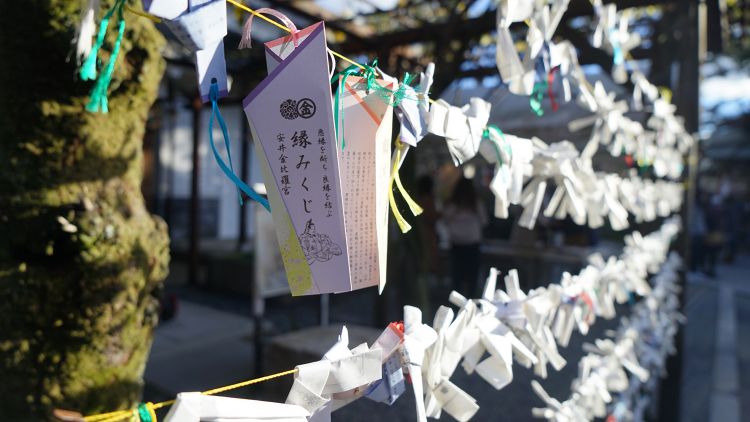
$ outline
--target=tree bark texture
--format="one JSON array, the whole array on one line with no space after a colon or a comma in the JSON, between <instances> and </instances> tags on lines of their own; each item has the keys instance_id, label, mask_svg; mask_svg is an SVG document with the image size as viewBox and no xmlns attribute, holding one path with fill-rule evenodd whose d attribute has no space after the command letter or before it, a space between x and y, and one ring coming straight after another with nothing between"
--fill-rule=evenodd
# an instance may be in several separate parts
<instances>
[{"instance_id":1,"label":"tree bark texture","mask_svg":"<svg viewBox=\"0 0 750 422\"><path fill-rule=\"evenodd\" d=\"M9 421L48 420L52 409L58 407L89 413L131 407L141 398L142 377L158 315L157 293L168 270L169 244L165 223L147 212L140 188L142 176L142 140L149 109L155 100L165 65L160 53L165 42L151 21L125 11L126 29L109 92L109 114L93 114L84 110L93 83L78 80L71 44L83 2L79 0L0 1L0 419ZM106 64L117 32L115 14L99 58ZM105 0L97 16L97 25L105 10L114 2Z\"/></svg>"}]
</instances>

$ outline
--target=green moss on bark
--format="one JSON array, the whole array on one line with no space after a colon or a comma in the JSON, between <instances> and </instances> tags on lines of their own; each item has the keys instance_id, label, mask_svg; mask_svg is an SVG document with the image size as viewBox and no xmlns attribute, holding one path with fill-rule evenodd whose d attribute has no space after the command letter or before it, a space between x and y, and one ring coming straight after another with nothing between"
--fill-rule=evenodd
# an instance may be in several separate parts
<instances>
[{"instance_id":1,"label":"green moss on bark","mask_svg":"<svg viewBox=\"0 0 750 422\"><path fill-rule=\"evenodd\" d=\"M68 0L0 1L0 195L0 395L0 414L5 421L46 420L54 407L80 410L85 413L130 407L140 399L143 372L159 310L155 294L166 275L169 257L166 225L146 211L140 188L142 173L142 140L148 111L156 97L164 66L160 53L164 41L150 21L126 13L127 27L109 93L110 114L93 114L83 111L92 83L77 81L75 63L67 60L81 2ZM113 22L103 53L105 62L116 31ZM103 8L113 2L104 0Z\"/></svg>"}]
</instances>

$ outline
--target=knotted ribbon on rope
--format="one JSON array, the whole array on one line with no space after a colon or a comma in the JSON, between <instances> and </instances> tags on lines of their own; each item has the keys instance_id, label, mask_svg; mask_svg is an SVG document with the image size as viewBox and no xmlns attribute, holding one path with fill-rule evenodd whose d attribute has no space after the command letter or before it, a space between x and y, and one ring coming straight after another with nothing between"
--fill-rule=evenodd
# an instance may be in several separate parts
<instances>
[{"instance_id":1,"label":"knotted ribbon on rope","mask_svg":"<svg viewBox=\"0 0 750 422\"><path fill-rule=\"evenodd\" d=\"M252 199L259 203L270 212L270 206L267 199L263 197L256 192L249 186L235 175L232 164L229 136L227 128L218 106L218 84L212 80L209 96L212 104L212 113L208 129L210 145L217 163L220 168L225 174L237 187L240 206L243 202L240 190L246 193ZM229 163L228 167L215 147L213 135L213 127L214 117L218 122L223 135Z\"/></svg>"},{"instance_id":2,"label":"knotted ribbon on rope","mask_svg":"<svg viewBox=\"0 0 750 422\"><path fill-rule=\"evenodd\" d=\"M114 5L105 15L100 23L99 30L96 41L87 58L80 69L79 74L82 80L97 80L91 92L89 101L85 109L92 112L97 112L108 113L108 102L107 93L116 61L118 56L125 28L125 21L123 15L123 9L125 4L125 0L116 0ZM110 18L117 11L118 23L118 34L116 39L108 62L102 74L97 78L97 71L96 69L98 52L103 44L107 32Z\"/></svg>"},{"instance_id":3,"label":"knotted ribbon on rope","mask_svg":"<svg viewBox=\"0 0 750 422\"><path fill-rule=\"evenodd\" d=\"M137 409L140 422L157 422L157 418L154 410L153 403L149 402L147 403L140 403Z\"/></svg>"},{"instance_id":4,"label":"knotted ribbon on rope","mask_svg":"<svg viewBox=\"0 0 750 422\"><path fill-rule=\"evenodd\" d=\"M497 164L498 166L503 164L503 161L500 149L498 143L494 141L493 137L491 135L491 131L498 137L505 141L504 135L502 131L498 126L490 124L484 130L483 134L483 138L489 141L495 151L497 160ZM504 144L504 148L508 156L512 156L512 150L506 141Z\"/></svg>"},{"instance_id":5,"label":"knotted ribbon on rope","mask_svg":"<svg viewBox=\"0 0 750 422\"><path fill-rule=\"evenodd\" d=\"M345 141L343 131L339 134L339 120L342 127L344 123L344 115L343 106L341 100L346 84L346 79L350 76L360 76L365 79L367 93L374 92L385 102L395 107L405 99L412 99L416 101L418 98L411 98L407 96L406 89L403 85L408 84L413 80L413 76L408 73L405 74L404 80L395 91L380 85L377 81L377 65L378 61L376 57L371 65L351 65L342 71L335 74L331 77L330 83L332 84L341 78L334 97L334 119L336 136L340 138L341 149L345 149Z\"/></svg>"}]
</instances>

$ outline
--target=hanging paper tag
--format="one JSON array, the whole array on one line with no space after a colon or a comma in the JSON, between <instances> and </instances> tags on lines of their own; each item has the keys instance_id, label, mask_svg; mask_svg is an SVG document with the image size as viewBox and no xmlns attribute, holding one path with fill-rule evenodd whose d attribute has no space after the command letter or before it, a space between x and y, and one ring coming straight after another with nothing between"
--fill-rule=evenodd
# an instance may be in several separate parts
<instances>
[{"instance_id":1,"label":"hanging paper tag","mask_svg":"<svg viewBox=\"0 0 750 422\"><path fill-rule=\"evenodd\" d=\"M218 98L222 98L228 95L228 88L223 39L227 34L226 0L199 0L181 1L165 0L148 2L144 0L144 10L155 9L157 16L166 17L165 23L185 47L195 53L196 69L200 95L203 102L209 101L210 87L213 81L219 86ZM177 13L181 7L183 12Z\"/></svg>"},{"instance_id":2,"label":"hanging paper tag","mask_svg":"<svg viewBox=\"0 0 750 422\"><path fill-rule=\"evenodd\" d=\"M400 354L393 354L390 358L385 361L382 368L382 379L372 384L370 388L365 394L366 397L377 402L382 402L391 405L405 392L405 384L401 362Z\"/></svg>"},{"instance_id":3,"label":"hanging paper tag","mask_svg":"<svg viewBox=\"0 0 750 422\"><path fill-rule=\"evenodd\" d=\"M348 291L352 289L339 174L339 159L336 147L324 25L321 21L300 32L298 47L285 51L278 65L269 60L270 74L245 99L243 103L264 170L264 177L280 247L291 290L293 296ZM291 44L291 36L267 43L267 53L274 45Z\"/></svg>"},{"instance_id":4,"label":"hanging paper tag","mask_svg":"<svg viewBox=\"0 0 750 422\"><path fill-rule=\"evenodd\" d=\"M227 35L227 17L226 4L225 0L212 0L199 5L191 4L189 10L172 20L166 20L165 23L184 46L193 51L205 49L223 38Z\"/></svg>"},{"instance_id":5,"label":"hanging paper tag","mask_svg":"<svg viewBox=\"0 0 750 422\"><path fill-rule=\"evenodd\" d=\"M173 20L183 13L188 10L188 0L142 0L142 6L144 11L152 15L169 20Z\"/></svg>"},{"instance_id":6,"label":"hanging paper tag","mask_svg":"<svg viewBox=\"0 0 750 422\"><path fill-rule=\"evenodd\" d=\"M392 117L390 98L383 97L385 91L375 89L367 93L367 79L351 76L344 79L345 84L341 98L342 115L346 117L339 125L347 147L338 152L340 156L340 169L348 250L353 289L378 285L381 293L385 285L388 233L388 201L389 173L391 153ZM394 85L380 80L374 81L387 90L392 90Z\"/></svg>"},{"instance_id":7,"label":"hanging paper tag","mask_svg":"<svg viewBox=\"0 0 750 422\"><path fill-rule=\"evenodd\" d=\"M228 96L228 90L227 75L223 39L217 43L208 46L204 49L195 52L196 67L200 94L202 101L205 102L209 101L210 87L213 80L218 84L218 98L222 98Z\"/></svg>"}]
</instances>

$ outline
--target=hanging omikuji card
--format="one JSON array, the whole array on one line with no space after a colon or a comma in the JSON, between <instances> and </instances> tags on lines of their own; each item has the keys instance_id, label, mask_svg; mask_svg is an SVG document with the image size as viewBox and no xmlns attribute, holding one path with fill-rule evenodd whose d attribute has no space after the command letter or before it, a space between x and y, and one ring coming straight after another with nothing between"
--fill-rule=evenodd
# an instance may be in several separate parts
<instances>
[{"instance_id":1,"label":"hanging omikuji card","mask_svg":"<svg viewBox=\"0 0 750 422\"><path fill-rule=\"evenodd\" d=\"M227 78L223 39L227 34L227 13L225 0L189 0L187 10L170 20L165 20L166 24L183 45L195 53L196 70L201 98L204 102L208 102L211 83L216 82L219 87L219 98L227 96L228 92ZM161 4L172 2L174 0L153 0L147 5L152 8L159 8L160 12L172 15L177 10Z\"/></svg>"},{"instance_id":2,"label":"hanging omikuji card","mask_svg":"<svg viewBox=\"0 0 750 422\"><path fill-rule=\"evenodd\" d=\"M160 18L171 20L176 18L188 9L188 0L142 0L142 6L144 11Z\"/></svg>"},{"instance_id":3,"label":"hanging omikuji card","mask_svg":"<svg viewBox=\"0 0 750 422\"><path fill-rule=\"evenodd\" d=\"M368 91L368 83L365 78L350 76L339 80L344 86L339 100L341 104L339 128L342 146L340 152L340 170L349 258L353 289L377 286L381 293L385 285L389 210L388 194L390 178L391 143L393 115L390 100L394 85L381 80L374 81L383 89L374 88Z\"/></svg>"},{"instance_id":4,"label":"hanging omikuji card","mask_svg":"<svg viewBox=\"0 0 750 422\"><path fill-rule=\"evenodd\" d=\"M275 50L282 52L278 65L269 62L270 74L244 99L243 104L258 151L277 235L291 291L293 296L350 291L352 287L339 174L339 160L335 135L324 24L320 22L298 32L296 38L298 45L294 47L292 35L266 43L267 52L280 44L287 47Z\"/></svg>"}]
</instances>

